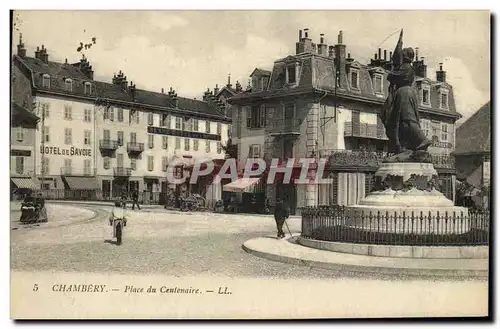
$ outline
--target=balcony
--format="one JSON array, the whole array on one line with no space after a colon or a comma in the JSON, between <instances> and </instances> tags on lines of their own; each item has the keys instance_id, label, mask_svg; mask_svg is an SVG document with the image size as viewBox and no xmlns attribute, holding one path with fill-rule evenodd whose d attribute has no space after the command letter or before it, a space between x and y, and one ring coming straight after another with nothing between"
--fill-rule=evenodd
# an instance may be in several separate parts
<instances>
[{"instance_id":1,"label":"balcony","mask_svg":"<svg viewBox=\"0 0 500 329\"><path fill-rule=\"evenodd\" d=\"M301 121L300 119L278 119L270 122L269 129L269 134L274 136L283 135L300 135L300 131Z\"/></svg>"},{"instance_id":2,"label":"balcony","mask_svg":"<svg viewBox=\"0 0 500 329\"><path fill-rule=\"evenodd\" d=\"M72 167L60 167L60 172L62 176L95 176L96 174L96 168L87 168L79 169Z\"/></svg>"},{"instance_id":3,"label":"balcony","mask_svg":"<svg viewBox=\"0 0 500 329\"><path fill-rule=\"evenodd\" d=\"M106 139L101 139L99 145L100 149L103 150L107 150L112 151L117 150L119 146L118 141L114 140Z\"/></svg>"},{"instance_id":4,"label":"balcony","mask_svg":"<svg viewBox=\"0 0 500 329\"><path fill-rule=\"evenodd\" d=\"M119 167L115 167L113 168L114 176L119 177L130 177L132 169L131 168Z\"/></svg>"},{"instance_id":5,"label":"balcony","mask_svg":"<svg viewBox=\"0 0 500 329\"><path fill-rule=\"evenodd\" d=\"M376 125L378 124L373 124L361 123L353 125L353 122L345 122L344 127L344 136L349 137L356 137L374 139L378 139L387 140L384 129Z\"/></svg>"},{"instance_id":6,"label":"balcony","mask_svg":"<svg viewBox=\"0 0 500 329\"><path fill-rule=\"evenodd\" d=\"M432 141L432 147L442 148L451 149L453 147L452 143L448 142Z\"/></svg>"},{"instance_id":7,"label":"balcony","mask_svg":"<svg viewBox=\"0 0 500 329\"><path fill-rule=\"evenodd\" d=\"M142 153L144 150L144 143L140 143L128 142L127 145L127 152L130 153Z\"/></svg>"}]
</instances>

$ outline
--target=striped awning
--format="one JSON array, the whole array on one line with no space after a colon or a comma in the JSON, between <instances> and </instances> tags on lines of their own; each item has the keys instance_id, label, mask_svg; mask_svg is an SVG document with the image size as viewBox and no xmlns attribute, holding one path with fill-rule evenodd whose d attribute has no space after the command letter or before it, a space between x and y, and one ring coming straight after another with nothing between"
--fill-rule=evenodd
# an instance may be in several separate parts
<instances>
[{"instance_id":1,"label":"striped awning","mask_svg":"<svg viewBox=\"0 0 500 329\"><path fill-rule=\"evenodd\" d=\"M37 186L34 181L31 177L12 177L11 179L13 183L18 187L16 188L25 189L37 189Z\"/></svg>"},{"instance_id":2,"label":"striped awning","mask_svg":"<svg viewBox=\"0 0 500 329\"><path fill-rule=\"evenodd\" d=\"M99 189L99 185L96 178L92 177L77 177L65 176L64 179L65 179L68 186L71 190L95 190Z\"/></svg>"},{"instance_id":3,"label":"striped awning","mask_svg":"<svg viewBox=\"0 0 500 329\"><path fill-rule=\"evenodd\" d=\"M251 178L241 178L233 182L227 184L223 186L223 191L229 192L242 193L259 193L263 192L263 186L264 180L259 177L253 177Z\"/></svg>"}]
</instances>

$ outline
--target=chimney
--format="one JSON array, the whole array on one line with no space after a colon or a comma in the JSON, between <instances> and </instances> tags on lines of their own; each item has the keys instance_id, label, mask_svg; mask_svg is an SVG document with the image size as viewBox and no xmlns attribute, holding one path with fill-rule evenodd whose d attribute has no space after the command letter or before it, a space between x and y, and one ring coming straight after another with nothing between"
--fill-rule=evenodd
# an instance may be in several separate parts
<instances>
[{"instance_id":1,"label":"chimney","mask_svg":"<svg viewBox=\"0 0 500 329\"><path fill-rule=\"evenodd\" d=\"M310 39L308 34L309 30L310 29L306 28L304 30L305 35L303 41L303 51L301 52L313 52L313 49L312 40Z\"/></svg>"},{"instance_id":2,"label":"chimney","mask_svg":"<svg viewBox=\"0 0 500 329\"><path fill-rule=\"evenodd\" d=\"M228 80L227 87L229 88L233 87L232 86L230 79L230 74L228 74Z\"/></svg>"},{"instance_id":3,"label":"chimney","mask_svg":"<svg viewBox=\"0 0 500 329\"><path fill-rule=\"evenodd\" d=\"M36 59L40 59L40 49L38 45L37 48L35 52L35 57Z\"/></svg>"},{"instance_id":4,"label":"chimney","mask_svg":"<svg viewBox=\"0 0 500 329\"><path fill-rule=\"evenodd\" d=\"M173 93L172 98L175 104L175 105L176 110L179 106L178 98L177 93Z\"/></svg>"},{"instance_id":5,"label":"chimney","mask_svg":"<svg viewBox=\"0 0 500 329\"><path fill-rule=\"evenodd\" d=\"M302 40L302 30L299 30L299 37L298 42L301 42Z\"/></svg>"},{"instance_id":6,"label":"chimney","mask_svg":"<svg viewBox=\"0 0 500 329\"><path fill-rule=\"evenodd\" d=\"M439 63L439 71L436 71L436 80L439 82L446 82L446 71L443 71L443 63Z\"/></svg>"},{"instance_id":7,"label":"chimney","mask_svg":"<svg viewBox=\"0 0 500 329\"><path fill-rule=\"evenodd\" d=\"M383 57L384 61L387 61L387 50L384 50L384 59Z\"/></svg>"},{"instance_id":8,"label":"chimney","mask_svg":"<svg viewBox=\"0 0 500 329\"><path fill-rule=\"evenodd\" d=\"M425 57L421 57L419 61L415 61L413 64L416 76L426 78L426 69L427 67L424 63L424 61Z\"/></svg>"},{"instance_id":9,"label":"chimney","mask_svg":"<svg viewBox=\"0 0 500 329\"><path fill-rule=\"evenodd\" d=\"M22 58L26 57L26 50L24 46L24 44L22 40L22 34L20 34L19 39L19 44L17 46L17 55Z\"/></svg>"},{"instance_id":10,"label":"chimney","mask_svg":"<svg viewBox=\"0 0 500 329\"><path fill-rule=\"evenodd\" d=\"M216 96L219 92L218 84L217 83L214 89L214 93Z\"/></svg>"},{"instance_id":11,"label":"chimney","mask_svg":"<svg viewBox=\"0 0 500 329\"><path fill-rule=\"evenodd\" d=\"M296 44L296 54L299 54L305 52L305 48L304 39L302 37L302 30L299 30L299 40Z\"/></svg>"},{"instance_id":12,"label":"chimney","mask_svg":"<svg viewBox=\"0 0 500 329\"><path fill-rule=\"evenodd\" d=\"M415 61L418 61L419 59L419 49L417 46L415 49Z\"/></svg>"},{"instance_id":13,"label":"chimney","mask_svg":"<svg viewBox=\"0 0 500 329\"><path fill-rule=\"evenodd\" d=\"M168 94L171 98L172 97L176 94L175 93L172 88L171 86L168 93Z\"/></svg>"},{"instance_id":14,"label":"chimney","mask_svg":"<svg viewBox=\"0 0 500 329\"><path fill-rule=\"evenodd\" d=\"M320 44L318 44L318 54L324 56L328 56L328 55L327 51L328 47L324 42L324 34L320 34Z\"/></svg>"},{"instance_id":15,"label":"chimney","mask_svg":"<svg viewBox=\"0 0 500 329\"><path fill-rule=\"evenodd\" d=\"M46 64L48 64L48 58L47 49L46 49L43 44L39 53L39 59Z\"/></svg>"},{"instance_id":16,"label":"chimney","mask_svg":"<svg viewBox=\"0 0 500 329\"><path fill-rule=\"evenodd\" d=\"M381 48L378 48L378 58L381 59L382 59Z\"/></svg>"},{"instance_id":17,"label":"chimney","mask_svg":"<svg viewBox=\"0 0 500 329\"><path fill-rule=\"evenodd\" d=\"M242 92L243 88L242 90L242 86L239 82L238 80L236 83L236 91L238 92Z\"/></svg>"},{"instance_id":18,"label":"chimney","mask_svg":"<svg viewBox=\"0 0 500 329\"><path fill-rule=\"evenodd\" d=\"M377 60L377 53L374 54L374 59Z\"/></svg>"},{"instance_id":19,"label":"chimney","mask_svg":"<svg viewBox=\"0 0 500 329\"><path fill-rule=\"evenodd\" d=\"M164 88L161 88L161 93L164 94Z\"/></svg>"},{"instance_id":20,"label":"chimney","mask_svg":"<svg viewBox=\"0 0 500 329\"><path fill-rule=\"evenodd\" d=\"M335 56L335 49L334 51L335 47L333 46L329 46L329 51L328 55L331 59L332 58Z\"/></svg>"},{"instance_id":21,"label":"chimney","mask_svg":"<svg viewBox=\"0 0 500 329\"><path fill-rule=\"evenodd\" d=\"M335 45L335 66L338 73L338 87L345 89L347 81L346 76L346 47L343 43L343 33L344 32L340 31L338 37L338 44Z\"/></svg>"},{"instance_id":22,"label":"chimney","mask_svg":"<svg viewBox=\"0 0 500 329\"><path fill-rule=\"evenodd\" d=\"M136 88L135 83L134 85L132 81L130 82L129 91L131 95L133 100L135 101Z\"/></svg>"},{"instance_id":23,"label":"chimney","mask_svg":"<svg viewBox=\"0 0 500 329\"><path fill-rule=\"evenodd\" d=\"M351 55L349 52L346 60L347 63L351 63L355 60L352 58L351 59Z\"/></svg>"},{"instance_id":24,"label":"chimney","mask_svg":"<svg viewBox=\"0 0 500 329\"><path fill-rule=\"evenodd\" d=\"M124 76L121 82L121 84L120 84L123 90L127 90L128 84L127 78L128 77Z\"/></svg>"}]
</instances>

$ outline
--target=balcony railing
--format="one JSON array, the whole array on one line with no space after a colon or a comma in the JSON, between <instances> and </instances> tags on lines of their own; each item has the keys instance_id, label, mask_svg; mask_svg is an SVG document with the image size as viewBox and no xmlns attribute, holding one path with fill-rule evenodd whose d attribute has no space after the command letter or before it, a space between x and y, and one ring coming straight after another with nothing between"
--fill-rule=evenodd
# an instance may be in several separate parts
<instances>
[{"instance_id":1,"label":"balcony railing","mask_svg":"<svg viewBox=\"0 0 500 329\"><path fill-rule=\"evenodd\" d=\"M345 150L326 149L318 151L321 158L327 158L330 167L343 167L347 166L360 167L378 167L387 156L386 152L369 151L359 150ZM431 154L432 162L435 168L455 169L455 162L454 157L447 155L443 155Z\"/></svg>"},{"instance_id":2,"label":"balcony railing","mask_svg":"<svg viewBox=\"0 0 500 329\"><path fill-rule=\"evenodd\" d=\"M116 150L118 147L118 141L114 140L106 139L101 139L99 144L100 148L100 149L107 150Z\"/></svg>"},{"instance_id":3,"label":"balcony railing","mask_svg":"<svg viewBox=\"0 0 500 329\"><path fill-rule=\"evenodd\" d=\"M81 168L83 169L72 167L61 167L60 170L62 176L95 176L96 174L96 168Z\"/></svg>"},{"instance_id":4,"label":"balcony railing","mask_svg":"<svg viewBox=\"0 0 500 329\"><path fill-rule=\"evenodd\" d=\"M269 131L272 135L285 135L289 134L294 135L300 135L301 120L299 119L279 119L275 120L272 120L269 125L270 128Z\"/></svg>"},{"instance_id":5,"label":"balcony railing","mask_svg":"<svg viewBox=\"0 0 500 329\"><path fill-rule=\"evenodd\" d=\"M444 148L452 148L452 143L448 142L433 141L431 146L433 147Z\"/></svg>"},{"instance_id":6,"label":"balcony railing","mask_svg":"<svg viewBox=\"0 0 500 329\"><path fill-rule=\"evenodd\" d=\"M353 129L353 122L346 122L344 125L344 136L352 137L356 137L376 139L381 139L386 140L387 138L383 129L381 131L376 124L359 123L359 132L357 129Z\"/></svg>"},{"instance_id":7,"label":"balcony railing","mask_svg":"<svg viewBox=\"0 0 500 329\"><path fill-rule=\"evenodd\" d=\"M144 151L144 143L138 143L128 142L127 145L127 152L132 153L140 153Z\"/></svg>"},{"instance_id":8,"label":"balcony railing","mask_svg":"<svg viewBox=\"0 0 500 329\"><path fill-rule=\"evenodd\" d=\"M114 176L121 177L127 177L131 176L131 172L132 170L131 168L119 167L115 167L113 168Z\"/></svg>"}]
</instances>

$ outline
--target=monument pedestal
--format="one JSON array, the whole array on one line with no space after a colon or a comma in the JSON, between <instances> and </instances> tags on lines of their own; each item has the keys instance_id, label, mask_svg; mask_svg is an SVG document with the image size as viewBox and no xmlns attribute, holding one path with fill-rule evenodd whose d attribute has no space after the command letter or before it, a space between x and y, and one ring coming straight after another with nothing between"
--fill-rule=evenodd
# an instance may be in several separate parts
<instances>
[{"instance_id":1,"label":"monument pedestal","mask_svg":"<svg viewBox=\"0 0 500 329\"><path fill-rule=\"evenodd\" d=\"M462 234L468 232L471 228L468 219L468 208L455 206L452 201L447 198L435 188L437 184L437 173L431 163L383 163L375 175L376 179L375 190L370 193L356 205L348 207L346 211L346 226L358 229L390 233L421 234Z\"/></svg>"}]
</instances>

